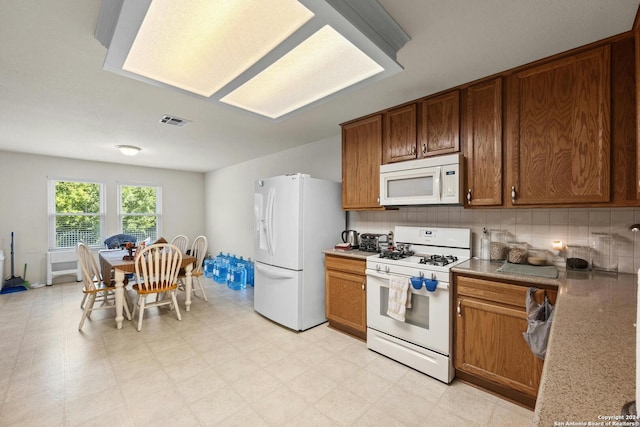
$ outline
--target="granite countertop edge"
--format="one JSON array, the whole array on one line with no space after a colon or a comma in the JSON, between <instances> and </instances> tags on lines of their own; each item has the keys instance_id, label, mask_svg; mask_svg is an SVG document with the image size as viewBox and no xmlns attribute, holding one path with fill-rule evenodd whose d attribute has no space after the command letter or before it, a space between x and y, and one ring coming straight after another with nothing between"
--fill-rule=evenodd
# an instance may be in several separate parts
<instances>
[{"instance_id":1,"label":"granite countertop edge","mask_svg":"<svg viewBox=\"0 0 640 427\"><path fill-rule=\"evenodd\" d=\"M510 280L533 285L557 286L558 291L553 320L533 420L533 426L567 425L572 422L582 425L603 422L608 417L620 416L623 404L635 399L635 371L636 347L635 332L637 293L637 274L612 274L592 272L575 272L559 268L559 278L553 279L497 272L502 263L471 259L452 268L453 273L468 274L493 279Z\"/></svg>"},{"instance_id":2,"label":"granite countertop edge","mask_svg":"<svg viewBox=\"0 0 640 427\"><path fill-rule=\"evenodd\" d=\"M339 256L358 259L366 260L368 256L376 255L376 252L372 252L362 251L355 249L348 250L334 249L328 249L323 251L324 254L331 255Z\"/></svg>"}]
</instances>

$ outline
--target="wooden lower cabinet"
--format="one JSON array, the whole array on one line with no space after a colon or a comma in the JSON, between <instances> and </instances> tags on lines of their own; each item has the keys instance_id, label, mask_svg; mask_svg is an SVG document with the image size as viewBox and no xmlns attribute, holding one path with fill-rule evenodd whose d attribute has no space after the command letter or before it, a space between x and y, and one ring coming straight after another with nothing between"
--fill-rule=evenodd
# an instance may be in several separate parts
<instances>
[{"instance_id":1,"label":"wooden lower cabinet","mask_svg":"<svg viewBox=\"0 0 640 427\"><path fill-rule=\"evenodd\" d=\"M325 312L330 326L348 333L362 339L366 339L366 278L365 274L366 260L325 254Z\"/></svg>"},{"instance_id":2,"label":"wooden lower cabinet","mask_svg":"<svg viewBox=\"0 0 640 427\"><path fill-rule=\"evenodd\" d=\"M500 282L455 274L454 278L455 288L455 331L454 362L456 377L482 387L533 408L535 404L544 361L535 357L521 334L527 330L525 299L526 293L531 285L524 283ZM557 293L555 289L540 290L536 292L536 301L542 302L546 293L554 305Z\"/></svg>"}]
</instances>

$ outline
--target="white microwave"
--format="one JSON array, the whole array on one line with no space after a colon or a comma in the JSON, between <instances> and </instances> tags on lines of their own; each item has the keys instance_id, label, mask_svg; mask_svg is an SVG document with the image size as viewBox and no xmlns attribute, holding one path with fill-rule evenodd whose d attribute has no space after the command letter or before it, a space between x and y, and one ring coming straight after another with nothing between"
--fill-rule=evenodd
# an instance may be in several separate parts
<instances>
[{"instance_id":1,"label":"white microwave","mask_svg":"<svg viewBox=\"0 0 640 427\"><path fill-rule=\"evenodd\" d=\"M463 177L463 154L452 154L383 165L380 168L380 204L384 206L425 205L463 205L462 193Z\"/></svg>"}]
</instances>

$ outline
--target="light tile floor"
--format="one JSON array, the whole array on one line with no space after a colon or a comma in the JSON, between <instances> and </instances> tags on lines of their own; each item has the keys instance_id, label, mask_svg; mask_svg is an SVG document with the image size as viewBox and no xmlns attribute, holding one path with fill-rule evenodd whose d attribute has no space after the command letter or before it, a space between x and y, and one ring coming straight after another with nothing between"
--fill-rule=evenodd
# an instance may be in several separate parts
<instances>
[{"instance_id":1,"label":"light tile floor","mask_svg":"<svg viewBox=\"0 0 640 427\"><path fill-rule=\"evenodd\" d=\"M209 303L195 297L190 313L182 310L182 322L166 308L146 310L141 333L136 331L134 322L126 321L122 330L116 330L113 311L95 311L79 333L81 291L78 283L67 283L11 294L0 295L0 426L293 426L527 426L531 424L532 412L460 382L447 385L366 349L366 344L322 325L301 333L295 333L271 322L253 311L253 290L233 291L206 278ZM178 299L183 308L184 294Z\"/></svg>"}]
</instances>

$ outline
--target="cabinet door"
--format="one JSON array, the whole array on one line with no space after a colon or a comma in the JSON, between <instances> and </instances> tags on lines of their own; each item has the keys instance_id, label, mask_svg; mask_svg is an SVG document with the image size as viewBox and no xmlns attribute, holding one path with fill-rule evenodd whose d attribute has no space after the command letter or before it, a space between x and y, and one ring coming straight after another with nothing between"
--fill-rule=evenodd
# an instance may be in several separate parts
<instances>
[{"instance_id":1,"label":"cabinet door","mask_svg":"<svg viewBox=\"0 0 640 427\"><path fill-rule=\"evenodd\" d=\"M508 77L507 98L507 127L506 131L508 176L506 187L513 205L607 202L610 198L610 46L603 46L586 52L538 66L515 74Z\"/></svg>"},{"instance_id":2,"label":"cabinet door","mask_svg":"<svg viewBox=\"0 0 640 427\"><path fill-rule=\"evenodd\" d=\"M459 114L459 91L455 90L444 94L423 100L419 104L418 137L419 157L425 157L455 152L459 152L459 129L460 125Z\"/></svg>"},{"instance_id":3,"label":"cabinet door","mask_svg":"<svg viewBox=\"0 0 640 427\"><path fill-rule=\"evenodd\" d=\"M464 92L463 131L463 139L466 144L465 148L467 163L467 205L472 206L497 206L502 205L502 194L503 188L502 169L502 78L497 79L470 87Z\"/></svg>"},{"instance_id":4,"label":"cabinet door","mask_svg":"<svg viewBox=\"0 0 640 427\"><path fill-rule=\"evenodd\" d=\"M458 310L456 322L456 335L455 368L484 379L535 398L537 394L543 366L543 362L532 354L522 335L527 328L526 311L485 301L460 296L457 300Z\"/></svg>"},{"instance_id":5,"label":"cabinet door","mask_svg":"<svg viewBox=\"0 0 640 427\"><path fill-rule=\"evenodd\" d=\"M388 111L384 115L383 160L383 164L407 160L416 159L416 105L412 104Z\"/></svg>"},{"instance_id":6,"label":"cabinet door","mask_svg":"<svg viewBox=\"0 0 640 427\"><path fill-rule=\"evenodd\" d=\"M633 206L637 205L637 190L638 186L637 175L637 154L638 144L636 124L637 119L635 69L634 53L635 45L633 37L611 44L611 61L612 79L611 88L612 92L611 107L611 151L612 190L611 201L618 206L622 205Z\"/></svg>"},{"instance_id":7,"label":"cabinet door","mask_svg":"<svg viewBox=\"0 0 640 427\"><path fill-rule=\"evenodd\" d=\"M371 209L383 209L379 203L379 173L382 156L382 115L376 115L371 117L347 124L342 126L342 206L344 210Z\"/></svg>"},{"instance_id":8,"label":"cabinet door","mask_svg":"<svg viewBox=\"0 0 640 427\"><path fill-rule=\"evenodd\" d=\"M636 172L637 198L640 199L640 20L636 19L633 31L634 31L635 45L635 79L636 85L635 89L636 99L636 120L637 146L637 153L636 157L637 163Z\"/></svg>"},{"instance_id":9,"label":"cabinet door","mask_svg":"<svg viewBox=\"0 0 640 427\"><path fill-rule=\"evenodd\" d=\"M325 304L326 316L330 323L334 322L351 330L358 336L362 338L366 338L366 277L360 275L327 269L325 281L326 300Z\"/></svg>"}]
</instances>

